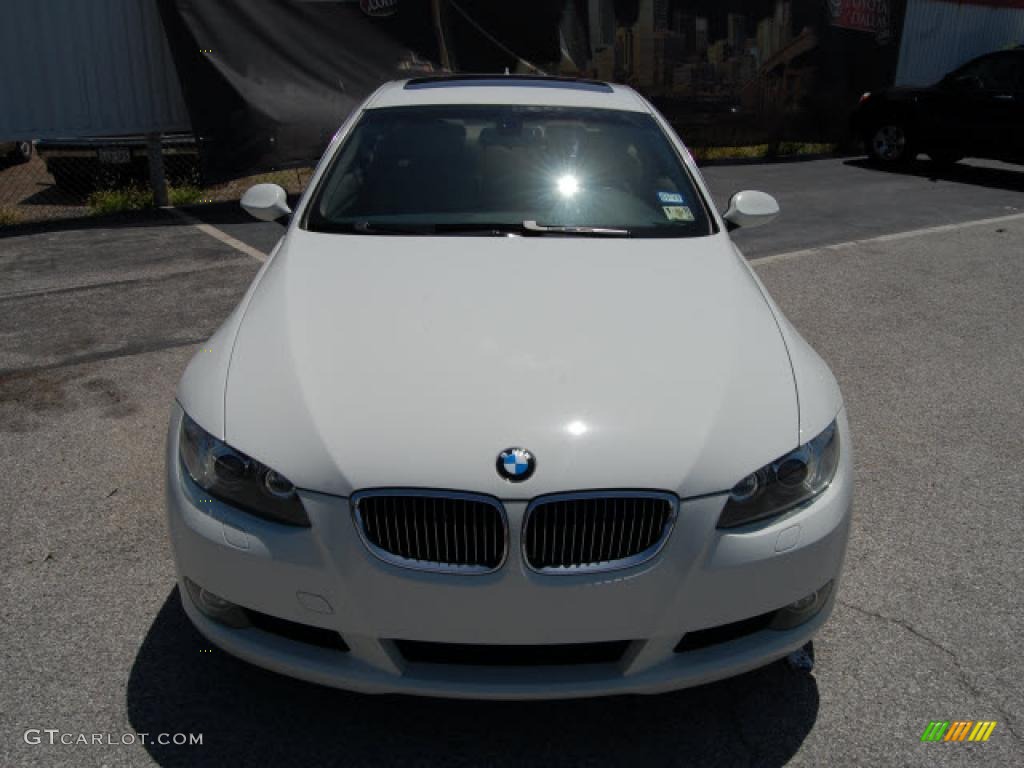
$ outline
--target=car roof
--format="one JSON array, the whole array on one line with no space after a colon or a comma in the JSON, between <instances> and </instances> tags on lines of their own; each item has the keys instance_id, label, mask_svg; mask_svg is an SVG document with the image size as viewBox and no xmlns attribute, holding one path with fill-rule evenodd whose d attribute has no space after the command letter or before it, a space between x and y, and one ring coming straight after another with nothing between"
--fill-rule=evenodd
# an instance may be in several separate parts
<instances>
[{"instance_id":1,"label":"car roof","mask_svg":"<svg viewBox=\"0 0 1024 768\"><path fill-rule=\"evenodd\" d=\"M485 104L587 107L642 112L649 112L648 104L630 87L593 80L545 76L501 75L458 75L454 76L426 77L390 82L381 87L366 106L367 109L408 106L455 104Z\"/></svg>"}]
</instances>

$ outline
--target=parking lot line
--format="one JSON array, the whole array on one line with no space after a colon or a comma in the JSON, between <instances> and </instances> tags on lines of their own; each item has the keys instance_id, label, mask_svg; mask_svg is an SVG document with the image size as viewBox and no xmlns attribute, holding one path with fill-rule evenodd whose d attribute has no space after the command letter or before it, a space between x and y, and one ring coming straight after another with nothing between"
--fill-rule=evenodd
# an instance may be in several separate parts
<instances>
[{"instance_id":1,"label":"parking lot line","mask_svg":"<svg viewBox=\"0 0 1024 768\"><path fill-rule=\"evenodd\" d=\"M261 262L266 262L267 254L237 239L217 228L198 219L185 211L172 207L164 207L163 210L184 220L200 231L214 238L228 246Z\"/></svg>"},{"instance_id":2,"label":"parking lot line","mask_svg":"<svg viewBox=\"0 0 1024 768\"><path fill-rule=\"evenodd\" d=\"M827 251L837 251L868 244L897 241L920 236L956 231L962 229L1008 222L1024 219L1024 212L1007 215L910 230L867 238L829 244L756 258L750 260L751 266L755 267L794 259Z\"/></svg>"}]
</instances>

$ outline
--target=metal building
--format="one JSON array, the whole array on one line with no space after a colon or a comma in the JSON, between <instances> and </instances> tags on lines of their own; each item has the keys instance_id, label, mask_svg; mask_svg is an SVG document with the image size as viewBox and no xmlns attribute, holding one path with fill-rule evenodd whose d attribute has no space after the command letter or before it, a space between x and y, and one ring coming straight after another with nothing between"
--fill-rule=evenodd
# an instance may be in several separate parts
<instances>
[{"instance_id":1,"label":"metal building","mask_svg":"<svg viewBox=\"0 0 1024 768\"><path fill-rule=\"evenodd\" d=\"M984 53L1024 43L1024 0L908 0L896 76L896 85L920 86L933 84L948 72L969 60Z\"/></svg>"},{"instance_id":2,"label":"metal building","mask_svg":"<svg viewBox=\"0 0 1024 768\"><path fill-rule=\"evenodd\" d=\"M190 130L190 122L155 0L4 0L0 38L0 141Z\"/></svg>"}]
</instances>

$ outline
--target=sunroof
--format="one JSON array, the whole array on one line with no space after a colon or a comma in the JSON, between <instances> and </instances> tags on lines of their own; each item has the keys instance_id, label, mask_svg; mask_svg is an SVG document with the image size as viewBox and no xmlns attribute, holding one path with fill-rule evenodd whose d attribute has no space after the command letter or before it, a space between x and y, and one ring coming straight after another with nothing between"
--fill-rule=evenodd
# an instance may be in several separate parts
<instances>
[{"instance_id":1,"label":"sunroof","mask_svg":"<svg viewBox=\"0 0 1024 768\"><path fill-rule=\"evenodd\" d=\"M474 87L506 87L549 88L579 90L594 92L613 93L611 86L601 81L540 76L506 75L460 75L456 76L426 77L409 80L403 87L408 90L439 88Z\"/></svg>"}]
</instances>

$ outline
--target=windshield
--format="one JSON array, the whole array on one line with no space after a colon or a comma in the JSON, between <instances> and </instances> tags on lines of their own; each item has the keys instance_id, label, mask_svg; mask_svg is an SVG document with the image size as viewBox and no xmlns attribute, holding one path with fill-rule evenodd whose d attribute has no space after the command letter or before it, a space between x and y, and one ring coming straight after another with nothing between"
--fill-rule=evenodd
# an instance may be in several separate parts
<instances>
[{"instance_id":1,"label":"windshield","mask_svg":"<svg viewBox=\"0 0 1024 768\"><path fill-rule=\"evenodd\" d=\"M636 237L687 237L709 235L712 229L701 198L673 146L650 114L597 109L514 106L443 105L367 110L339 150L315 192L305 224L312 231L376 234L519 233L529 235L626 235Z\"/></svg>"}]
</instances>

